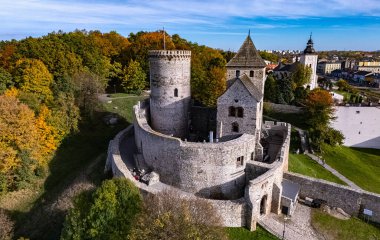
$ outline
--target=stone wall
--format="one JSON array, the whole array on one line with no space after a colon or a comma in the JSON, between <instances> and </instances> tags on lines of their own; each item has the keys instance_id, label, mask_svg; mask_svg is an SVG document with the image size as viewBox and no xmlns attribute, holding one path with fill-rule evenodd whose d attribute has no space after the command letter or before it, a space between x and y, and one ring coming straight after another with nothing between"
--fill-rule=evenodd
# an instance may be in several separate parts
<instances>
[{"instance_id":1,"label":"stone wall","mask_svg":"<svg viewBox=\"0 0 380 240\"><path fill-rule=\"evenodd\" d=\"M249 78L255 85L259 89L264 93L264 84L266 77L265 68L256 68L236 67L227 67L227 79L228 81L236 78L236 70L239 70L240 72L240 76L247 75ZM254 76L252 77L250 77L250 71L254 71Z\"/></svg>"},{"instance_id":2,"label":"stone wall","mask_svg":"<svg viewBox=\"0 0 380 240\"><path fill-rule=\"evenodd\" d=\"M265 108L269 108L269 110L271 110L275 112L288 113L299 113L303 112L303 109L304 108L291 105L281 104L277 104L269 102L264 102Z\"/></svg>"},{"instance_id":3,"label":"stone wall","mask_svg":"<svg viewBox=\"0 0 380 240\"><path fill-rule=\"evenodd\" d=\"M327 205L334 207L338 207L342 209L347 213L351 215L357 216L361 215L364 208L369 209L373 211L373 216L371 220L376 222L380 222L380 194L373 193L365 191L355 190L349 187L333 183L319 179L317 179L294 173L286 172L288 173L284 173L284 178L296 183L300 184L300 191L299 196L302 198L309 197L314 199L317 198L327 201Z\"/></svg>"},{"instance_id":4,"label":"stone wall","mask_svg":"<svg viewBox=\"0 0 380 240\"><path fill-rule=\"evenodd\" d=\"M136 118L134 125L136 146L139 152L143 155L145 162L150 168L158 173L162 182L176 187L187 192L195 193L200 196L217 199L236 199L242 197L244 193L245 179L245 171L246 161L251 158L252 153L254 154L256 142L254 135L244 134L231 140L208 143L182 141L181 139L162 134L151 129L146 118L149 108L142 104L138 104L134 108ZM244 158L240 165L237 159L240 157Z\"/></svg>"},{"instance_id":5,"label":"stone wall","mask_svg":"<svg viewBox=\"0 0 380 240\"><path fill-rule=\"evenodd\" d=\"M260 128L260 119L261 119L259 102L257 102L240 81L235 81L231 87L221 96L218 98L217 105L217 136L219 137L241 133L246 133L256 135L256 131ZM229 107L236 107L234 108L243 107L243 117L229 116ZM238 133L232 131L232 124L237 124L239 129Z\"/></svg>"},{"instance_id":6,"label":"stone wall","mask_svg":"<svg viewBox=\"0 0 380 240\"><path fill-rule=\"evenodd\" d=\"M256 224L261 214L261 206L263 201L265 201L264 213L275 212L277 215L280 211L280 204L282 192L282 181L284 169L287 169L288 161L288 155L290 140L291 125L289 124L280 122L276 124L270 121L266 121L264 124L264 128L271 129L282 130L283 136L283 142L274 162L269 164L258 162L252 162L252 166L247 166L252 169L249 172L251 176L256 171L251 168L266 172L261 175L249 180L245 190L245 198L247 202L247 225L249 229L253 230L256 228Z\"/></svg>"},{"instance_id":7,"label":"stone wall","mask_svg":"<svg viewBox=\"0 0 380 240\"><path fill-rule=\"evenodd\" d=\"M133 133L134 130L132 125L127 128L116 135L114 139L110 141L109 145L107 158L106 163L106 170L112 171L114 177L124 177L132 181L140 190L144 194L155 194L163 190L171 187L161 183L157 183L161 186L154 186L154 185L150 187L145 184L139 182L134 179L127 167L121 158L119 149L121 140L125 137ZM246 204L244 198L241 198L236 200L213 200L209 199L207 200L214 208L217 213L221 218L223 226L230 227L242 227L246 225ZM195 195L184 192L177 189L182 196L193 198L197 198Z\"/></svg>"}]
</instances>

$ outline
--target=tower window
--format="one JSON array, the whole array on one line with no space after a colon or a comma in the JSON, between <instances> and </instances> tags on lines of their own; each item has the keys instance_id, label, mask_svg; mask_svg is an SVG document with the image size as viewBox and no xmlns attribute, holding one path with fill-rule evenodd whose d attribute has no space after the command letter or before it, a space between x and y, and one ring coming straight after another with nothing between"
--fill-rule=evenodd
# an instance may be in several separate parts
<instances>
[{"instance_id":1,"label":"tower window","mask_svg":"<svg viewBox=\"0 0 380 240\"><path fill-rule=\"evenodd\" d=\"M178 97L178 89L176 87L174 90L174 97Z\"/></svg>"},{"instance_id":2,"label":"tower window","mask_svg":"<svg viewBox=\"0 0 380 240\"><path fill-rule=\"evenodd\" d=\"M238 123L234 122L233 124L232 122L232 132L239 132L239 127Z\"/></svg>"},{"instance_id":3,"label":"tower window","mask_svg":"<svg viewBox=\"0 0 380 240\"><path fill-rule=\"evenodd\" d=\"M253 162L254 158L254 152L252 152L251 155L251 159Z\"/></svg>"},{"instance_id":4,"label":"tower window","mask_svg":"<svg viewBox=\"0 0 380 240\"><path fill-rule=\"evenodd\" d=\"M242 107L238 107L237 110L237 117L243 118L241 117L243 117L244 109Z\"/></svg>"},{"instance_id":5,"label":"tower window","mask_svg":"<svg viewBox=\"0 0 380 240\"><path fill-rule=\"evenodd\" d=\"M235 107L231 106L229 108L229 116L231 116L235 117L236 113L236 111Z\"/></svg>"},{"instance_id":6,"label":"tower window","mask_svg":"<svg viewBox=\"0 0 380 240\"><path fill-rule=\"evenodd\" d=\"M254 71L250 71L250 77L254 77Z\"/></svg>"},{"instance_id":7,"label":"tower window","mask_svg":"<svg viewBox=\"0 0 380 240\"><path fill-rule=\"evenodd\" d=\"M236 77L238 78L240 75L240 70L236 70Z\"/></svg>"}]
</instances>

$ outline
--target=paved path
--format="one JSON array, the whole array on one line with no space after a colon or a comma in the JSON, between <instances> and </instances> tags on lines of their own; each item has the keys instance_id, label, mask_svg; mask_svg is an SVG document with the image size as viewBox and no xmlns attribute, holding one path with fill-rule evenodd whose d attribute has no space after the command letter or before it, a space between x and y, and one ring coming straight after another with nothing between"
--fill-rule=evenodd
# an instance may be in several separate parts
<instances>
[{"instance_id":1,"label":"paved path","mask_svg":"<svg viewBox=\"0 0 380 240\"><path fill-rule=\"evenodd\" d=\"M310 208L299 203L298 202L295 211L291 217L286 221L285 226L285 240L300 240L304 239L309 240L315 240L322 239L318 234L313 228L310 223L311 219L311 210ZM271 213L259 219L259 224L274 234L281 239L282 239L284 228L284 215L278 215Z\"/></svg>"},{"instance_id":2,"label":"paved path","mask_svg":"<svg viewBox=\"0 0 380 240\"><path fill-rule=\"evenodd\" d=\"M313 154L309 153L304 153L307 155L315 161L317 162L325 168L325 169L329 171L340 179L346 183L351 187L358 190L364 190L358 186L354 183L341 174L333 168L327 164L322 162L321 158L320 158Z\"/></svg>"}]
</instances>

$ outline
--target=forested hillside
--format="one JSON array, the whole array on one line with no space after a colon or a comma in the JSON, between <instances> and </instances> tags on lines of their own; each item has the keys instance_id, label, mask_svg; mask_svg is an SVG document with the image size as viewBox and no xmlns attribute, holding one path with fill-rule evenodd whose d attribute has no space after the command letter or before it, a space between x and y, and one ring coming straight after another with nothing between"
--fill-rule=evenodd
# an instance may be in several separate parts
<instances>
[{"instance_id":1,"label":"forested hillside","mask_svg":"<svg viewBox=\"0 0 380 240\"><path fill-rule=\"evenodd\" d=\"M139 32L125 37L115 32L103 33L96 31L78 31L71 32L54 32L39 38L30 37L19 41L0 41L0 194L24 188L47 173L47 165L64 139L79 130L79 125L90 123L93 116L93 112L97 110L97 95L108 90L112 91L138 93L145 89L149 88L149 75L148 50L157 49L162 49L164 32L160 31L156 32ZM218 50L192 43L176 35L171 36L165 33L166 49L183 49L192 51L191 81L192 85L192 95L199 102L208 106L215 106L217 97L225 90L225 67L226 61L223 55L228 55Z\"/></svg>"}]
</instances>

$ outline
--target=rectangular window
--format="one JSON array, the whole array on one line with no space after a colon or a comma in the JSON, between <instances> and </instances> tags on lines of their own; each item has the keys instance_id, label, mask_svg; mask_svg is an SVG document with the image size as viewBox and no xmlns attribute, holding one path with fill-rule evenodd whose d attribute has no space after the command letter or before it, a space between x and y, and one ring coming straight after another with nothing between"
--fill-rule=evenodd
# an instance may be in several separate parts
<instances>
[{"instance_id":1,"label":"rectangular window","mask_svg":"<svg viewBox=\"0 0 380 240\"><path fill-rule=\"evenodd\" d=\"M241 156L237 158L237 162L236 163L237 167L245 165L244 164L244 156Z\"/></svg>"},{"instance_id":2,"label":"rectangular window","mask_svg":"<svg viewBox=\"0 0 380 240\"><path fill-rule=\"evenodd\" d=\"M254 152L252 152L251 155L251 159L253 162L254 158Z\"/></svg>"},{"instance_id":3,"label":"rectangular window","mask_svg":"<svg viewBox=\"0 0 380 240\"><path fill-rule=\"evenodd\" d=\"M250 77L254 77L254 71L250 71Z\"/></svg>"}]
</instances>

